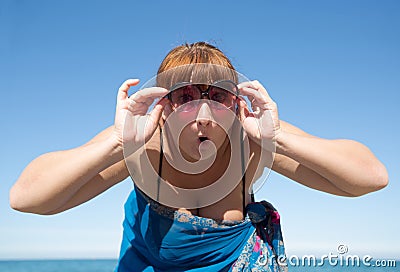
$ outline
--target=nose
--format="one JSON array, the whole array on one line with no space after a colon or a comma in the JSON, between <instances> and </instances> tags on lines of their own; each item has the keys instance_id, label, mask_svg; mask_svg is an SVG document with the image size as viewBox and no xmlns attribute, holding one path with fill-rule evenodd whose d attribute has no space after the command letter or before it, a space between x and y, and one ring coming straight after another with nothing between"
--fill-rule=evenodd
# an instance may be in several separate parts
<instances>
[{"instance_id":1,"label":"nose","mask_svg":"<svg viewBox=\"0 0 400 272\"><path fill-rule=\"evenodd\" d=\"M196 119L197 124L198 124L204 127L208 126L214 119L211 111L210 107L207 102L201 102L201 103Z\"/></svg>"}]
</instances>

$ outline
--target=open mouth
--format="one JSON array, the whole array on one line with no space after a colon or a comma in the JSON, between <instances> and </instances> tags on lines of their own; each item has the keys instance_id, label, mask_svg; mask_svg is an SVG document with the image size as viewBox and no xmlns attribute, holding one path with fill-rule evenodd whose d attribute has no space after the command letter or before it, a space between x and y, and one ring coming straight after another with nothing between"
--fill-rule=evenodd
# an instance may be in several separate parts
<instances>
[{"instance_id":1,"label":"open mouth","mask_svg":"<svg viewBox=\"0 0 400 272\"><path fill-rule=\"evenodd\" d=\"M208 140L208 137L202 136L199 137L200 142L204 142L204 141Z\"/></svg>"}]
</instances>

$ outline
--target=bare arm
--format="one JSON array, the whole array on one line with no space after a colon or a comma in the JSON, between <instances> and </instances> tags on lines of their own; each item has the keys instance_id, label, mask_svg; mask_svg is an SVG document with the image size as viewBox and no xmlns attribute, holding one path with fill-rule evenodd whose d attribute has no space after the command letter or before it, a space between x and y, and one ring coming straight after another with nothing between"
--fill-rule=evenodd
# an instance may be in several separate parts
<instances>
[{"instance_id":1,"label":"bare arm","mask_svg":"<svg viewBox=\"0 0 400 272\"><path fill-rule=\"evenodd\" d=\"M53 152L42 155L31 162L24 170L10 191L10 203L11 207L19 211L42 214L53 214L76 206L96 196L127 177L128 173L123 158L121 148L112 141L110 137L112 131L112 127L101 132L90 141L82 146L69 150Z\"/></svg>"},{"instance_id":2,"label":"bare arm","mask_svg":"<svg viewBox=\"0 0 400 272\"><path fill-rule=\"evenodd\" d=\"M162 88L147 88L137 92L128 98L129 88L138 84L139 80L131 79L124 82L119 89L117 97L117 102L114 126L103 131L85 145L69 150L47 153L33 160L24 170L10 191L10 204L12 208L20 211L41 214L54 214L78 205L96 196L127 177L128 173L123 155L123 149L124 143L129 142L131 147L130 152L134 152L146 139L150 139L156 128L166 101L161 99L147 116L148 108L156 98L162 97L169 91ZM139 119L146 124L145 129L139 126Z\"/></svg>"},{"instance_id":3,"label":"bare arm","mask_svg":"<svg viewBox=\"0 0 400 272\"><path fill-rule=\"evenodd\" d=\"M388 177L386 169L383 165L372 153L367 147L355 141L349 140L331 140L323 139L313 136L286 122L280 120L280 124L282 129L277 140L277 152L272 169L308 187L336 195L349 196L359 196L374 191L378 190L386 186L388 182Z\"/></svg>"},{"instance_id":4,"label":"bare arm","mask_svg":"<svg viewBox=\"0 0 400 272\"><path fill-rule=\"evenodd\" d=\"M257 143L275 142L276 146L276 156L272 169L302 184L315 189L338 195L353 196L359 196L385 187L388 182L388 175L386 169L367 147L356 141L342 139L332 140L324 139L313 136L292 125L279 120L277 106L261 83L257 81L242 82L238 86L242 94L248 97L252 104L253 113L249 111L245 102L239 99L240 115L246 133ZM268 143L262 147L268 149Z\"/></svg>"}]
</instances>

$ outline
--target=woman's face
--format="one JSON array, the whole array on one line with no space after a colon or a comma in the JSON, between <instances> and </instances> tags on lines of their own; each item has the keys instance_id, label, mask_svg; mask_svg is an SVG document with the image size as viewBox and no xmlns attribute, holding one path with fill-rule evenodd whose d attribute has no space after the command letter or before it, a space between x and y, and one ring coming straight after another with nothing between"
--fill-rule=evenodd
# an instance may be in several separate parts
<instances>
[{"instance_id":1,"label":"woman's face","mask_svg":"<svg viewBox=\"0 0 400 272\"><path fill-rule=\"evenodd\" d=\"M188 161L198 161L201 157L201 155L209 157L211 152L215 151L213 145L215 145L216 150L220 150L226 140L234 121L236 115L235 112L236 105L232 108L221 107L217 102L206 99L200 99L202 100L189 102L195 104L190 111L181 111L180 108L172 109L170 106L164 113L168 127L171 131L172 139L179 147L182 154Z\"/></svg>"}]
</instances>

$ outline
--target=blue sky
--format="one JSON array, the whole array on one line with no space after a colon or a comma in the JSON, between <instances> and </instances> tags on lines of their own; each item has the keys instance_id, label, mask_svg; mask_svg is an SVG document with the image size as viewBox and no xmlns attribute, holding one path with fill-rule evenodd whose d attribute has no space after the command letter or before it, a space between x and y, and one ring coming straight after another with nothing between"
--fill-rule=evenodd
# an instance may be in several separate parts
<instances>
[{"instance_id":1,"label":"blue sky","mask_svg":"<svg viewBox=\"0 0 400 272\"><path fill-rule=\"evenodd\" d=\"M132 187L131 180L126 180L88 203L59 215L43 216L19 213L8 208L8 191L23 169L32 159L46 152L72 148L82 144L113 122L116 91L126 78L140 78L143 83L154 76L162 59L169 50L184 42L209 41L221 48L232 60L238 71L263 83L278 106L280 117L312 134L329 139L340 138L354 139L367 145L386 166L389 172L390 184L384 190L357 198L342 198L309 189L274 173L255 197L271 201L281 212L284 236L288 254L334 254L339 243L347 245L350 253L366 253L374 257L400 257L400 220L398 214L400 184L399 150L400 81L400 3L396 1L254 1L245 4L230 1L149 1L136 4L132 1L20 1L5 0L0 2L0 110L2 162L0 166L0 259L17 258L84 258L117 257L121 238L124 202Z\"/></svg>"}]
</instances>

